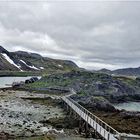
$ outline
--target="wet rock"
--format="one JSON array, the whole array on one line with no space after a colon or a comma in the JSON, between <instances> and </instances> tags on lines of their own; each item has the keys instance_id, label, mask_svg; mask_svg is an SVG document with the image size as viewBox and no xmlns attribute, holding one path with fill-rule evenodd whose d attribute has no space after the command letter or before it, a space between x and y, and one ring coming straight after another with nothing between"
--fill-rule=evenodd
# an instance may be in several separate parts
<instances>
[{"instance_id":1,"label":"wet rock","mask_svg":"<svg viewBox=\"0 0 140 140\"><path fill-rule=\"evenodd\" d=\"M39 106L34 106L35 108L39 108Z\"/></svg>"},{"instance_id":2,"label":"wet rock","mask_svg":"<svg viewBox=\"0 0 140 140\"><path fill-rule=\"evenodd\" d=\"M0 140L8 140L9 134L4 132L1 132L0 135Z\"/></svg>"},{"instance_id":3,"label":"wet rock","mask_svg":"<svg viewBox=\"0 0 140 140\"><path fill-rule=\"evenodd\" d=\"M127 111L123 111L119 114L125 119L129 119L135 117L135 118L139 118L140 120L140 112L133 112Z\"/></svg>"},{"instance_id":4,"label":"wet rock","mask_svg":"<svg viewBox=\"0 0 140 140\"><path fill-rule=\"evenodd\" d=\"M8 125L10 125L10 123L8 122L5 123Z\"/></svg>"},{"instance_id":5,"label":"wet rock","mask_svg":"<svg viewBox=\"0 0 140 140\"><path fill-rule=\"evenodd\" d=\"M40 121L39 122L39 123L44 124L49 124L51 122L48 120L42 120Z\"/></svg>"},{"instance_id":6,"label":"wet rock","mask_svg":"<svg viewBox=\"0 0 140 140\"><path fill-rule=\"evenodd\" d=\"M27 123L27 121L25 119L23 122L23 125Z\"/></svg>"},{"instance_id":7,"label":"wet rock","mask_svg":"<svg viewBox=\"0 0 140 140\"><path fill-rule=\"evenodd\" d=\"M33 124L37 124L37 122L33 121Z\"/></svg>"},{"instance_id":8,"label":"wet rock","mask_svg":"<svg viewBox=\"0 0 140 140\"><path fill-rule=\"evenodd\" d=\"M1 116L2 117L6 114L2 113Z\"/></svg>"},{"instance_id":9,"label":"wet rock","mask_svg":"<svg viewBox=\"0 0 140 140\"><path fill-rule=\"evenodd\" d=\"M56 124L56 126L54 127L59 128L63 128L63 125L61 124Z\"/></svg>"},{"instance_id":10,"label":"wet rock","mask_svg":"<svg viewBox=\"0 0 140 140\"><path fill-rule=\"evenodd\" d=\"M29 113L27 115L31 116L33 114Z\"/></svg>"},{"instance_id":11,"label":"wet rock","mask_svg":"<svg viewBox=\"0 0 140 140\"><path fill-rule=\"evenodd\" d=\"M10 132L13 134L16 132L13 130Z\"/></svg>"},{"instance_id":12,"label":"wet rock","mask_svg":"<svg viewBox=\"0 0 140 140\"><path fill-rule=\"evenodd\" d=\"M13 118L13 116L11 115L9 115L9 118Z\"/></svg>"},{"instance_id":13,"label":"wet rock","mask_svg":"<svg viewBox=\"0 0 140 140\"><path fill-rule=\"evenodd\" d=\"M20 124L16 124L13 126L22 127L22 125Z\"/></svg>"},{"instance_id":14,"label":"wet rock","mask_svg":"<svg viewBox=\"0 0 140 140\"><path fill-rule=\"evenodd\" d=\"M86 96L82 97L77 97L76 99L80 104L89 108L92 108L94 110L109 111L116 111L115 107L111 105L111 103L105 98L101 96Z\"/></svg>"},{"instance_id":15,"label":"wet rock","mask_svg":"<svg viewBox=\"0 0 140 140\"><path fill-rule=\"evenodd\" d=\"M32 126L30 125L28 125L25 127L29 128Z\"/></svg>"}]
</instances>

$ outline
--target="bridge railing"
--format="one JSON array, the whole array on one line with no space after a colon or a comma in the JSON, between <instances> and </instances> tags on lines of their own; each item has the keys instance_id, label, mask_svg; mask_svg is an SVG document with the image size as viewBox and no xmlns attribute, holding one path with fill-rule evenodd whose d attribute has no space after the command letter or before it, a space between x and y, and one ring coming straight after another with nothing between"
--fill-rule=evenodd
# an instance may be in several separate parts
<instances>
[{"instance_id":1,"label":"bridge railing","mask_svg":"<svg viewBox=\"0 0 140 140\"><path fill-rule=\"evenodd\" d=\"M63 100L65 102L82 118L93 128L94 128L96 132L97 132L106 140L140 140L140 136L131 135L119 133L119 132L105 122L95 115L93 114L78 103L71 98L69 97L72 95L76 94L76 92L72 89L70 89L70 92L71 94L61 97Z\"/></svg>"},{"instance_id":2,"label":"bridge railing","mask_svg":"<svg viewBox=\"0 0 140 140\"><path fill-rule=\"evenodd\" d=\"M82 118L93 128L107 140L118 140L119 136L120 133L106 123L96 116L83 107L79 104L69 97L65 97L65 96L61 98L77 113L81 118Z\"/></svg>"},{"instance_id":3,"label":"bridge railing","mask_svg":"<svg viewBox=\"0 0 140 140\"><path fill-rule=\"evenodd\" d=\"M71 98L70 97L66 97L74 104L86 114L90 117L96 122L100 125L105 129L111 133L114 134L119 134L119 132L109 125L102 120L100 118L93 114L82 106Z\"/></svg>"}]
</instances>

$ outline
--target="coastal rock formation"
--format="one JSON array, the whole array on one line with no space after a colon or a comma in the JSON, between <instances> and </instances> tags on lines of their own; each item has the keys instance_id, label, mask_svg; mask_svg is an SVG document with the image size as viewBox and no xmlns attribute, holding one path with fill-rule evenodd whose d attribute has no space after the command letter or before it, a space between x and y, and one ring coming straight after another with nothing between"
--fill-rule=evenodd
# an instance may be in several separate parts
<instances>
[{"instance_id":1,"label":"coastal rock formation","mask_svg":"<svg viewBox=\"0 0 140 140\"><path fill-rule=\"evenodd\" d=\"M71 72L60 74L54 74L47 76L44 77L39 81L35 84L31 84L31 88L36 88L36 84L40 85L39 89L43 89L47 86L44 85L47 85L51 87L63 87L68 88L66 89L72 88L78 93L72 97L79 102L94 107L92 108L97 108L103 110L107 109L107 111L112 110L114 110L114 107L110 104L113 103L117 103L129 101L136 101L140 100L140 92L139 94L140 88L140 84L139 80L126 77L114 76L116 77L107 74L91 72L87 71L71 71Z\"/></svg>"}]
</instances>

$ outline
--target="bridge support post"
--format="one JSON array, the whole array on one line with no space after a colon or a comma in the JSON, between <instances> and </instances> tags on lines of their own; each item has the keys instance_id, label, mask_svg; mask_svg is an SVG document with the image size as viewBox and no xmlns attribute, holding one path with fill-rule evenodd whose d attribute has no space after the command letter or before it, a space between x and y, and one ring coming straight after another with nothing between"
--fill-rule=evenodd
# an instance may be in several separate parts
<instances>
[{"instance_id":1,"label":"bridge support post","mask_svg":"<svg viewBox=\"0 0 140 140\"><path fill-rule=\"evenodd\" d=\"M80 135L82 132L82 119L80 117L79 124L79 130L78 131Z\"/></svg>"},{"instance_id":2,"label":"bridge support post","mask_svg":"<svg viewBox=\"0 0 140 140\"><path fill-rule=\"evenodd\" d=\"M85 137L88 138L90 134L90 130L89 126L87 122L85 122Z\"/></svg>"},{"instance_id":3,"label":"bridge support post","mask_svg":"<svg viewBox=\"0 0 140 140\"><path fill-rule=\"evenodd\" d=\"M67 102L66 103L66 107L68 114L69 115L73 115L73 117L76 117L76 113L78 118L80 117L79 126L79 133L85 133L85 136L88 137L92 134L94 134L91 136L94 136L100 139L105 140L105 139L108 140L123 140L127 138L128 137L128 139L130 139L133 137L128 136L125 136L121 135L120 137L120 133L104 122L98 118L98 117L91 113L87 110L72 99L70 99L67 95L66 97L62 97L63 101ZM140 138L132 138L134 139L138 139Z\"/></svg>"},{"instance_id":4,"label":"bridge support post","mask_svg":"<svg viewBox=\"0 0 140 140\"><path fill-rule=\"evenodd\" d=\"M69 109L69 112L70 118L73 114L72 109L70 107Z\"/></svg>"},{"instance_id":5,"label":"bridge support post","mask_svg":"<svg viewBox=\"0 0 140 140\"><path fill-rule=\"evenodd\" d=\"M70 106L66 105L66 109L69 113L69 107Z\"/></svg>"},{"instance_id":6,"label":"bridge support post","mask_svg":"<svg viewBox=\"0 0 140 140\"><path fill-rule=\"evenodd\" d=\"M96 137L96 131L94 129L91 133L91 137L94 138Z\"/></svg>"},{"instance_id":7,"label":"bridge support post","mask_svg":"<svg viewBox=\"0 0 140 140\"><path fill-rule=\"evenodd\" d=\"M108 136L107 140L110 140L110 134L108 132Z\"/></svg>"}]
</instances>

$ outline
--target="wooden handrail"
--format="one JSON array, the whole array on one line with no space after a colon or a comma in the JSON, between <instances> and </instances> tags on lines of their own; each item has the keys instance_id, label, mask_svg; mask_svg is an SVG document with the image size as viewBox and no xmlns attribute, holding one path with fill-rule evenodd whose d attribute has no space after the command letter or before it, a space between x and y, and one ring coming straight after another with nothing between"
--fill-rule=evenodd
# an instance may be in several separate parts
<instances>
[{"instance_id":1,"label":"wooden handrail","mask_svg":"<svg viewBox=\"0 0 140 140\"><path fill-rule=\"evenodd\" d=\"M71 98L69 97L75 94L77 93L72 89L69 89L71 93L71 94L63 96L64 97L61 97L63 101L67 103L72 109L92 127L103 137L105 138L103 139L110 140L132 140L129 138L132 138L134 140L140 140L140 137L139 136L135 136L129 135L128 134L124 135L125 134L120 133L112 127L98 117L89 111L78 103Z\"/></svg>"},{"instance_id":2,"label":"wooden handrail","mask_svg":"<svg viewBox=\"0 0 140 140\"><path fill-rule=\"evenodd\" d=\"M73 98L67 97L68 99L78 107L81 109L83 109L81 110L89 116L88 114L90 114L93 120L93 116L95 120L95 117L97 121L98 120L103 124L107 126L109 128L115 132L115 134L121 134L119 132L105 122L95 115L93 114L82 106L72 99Z\"/></svg>"}]
</instances>

